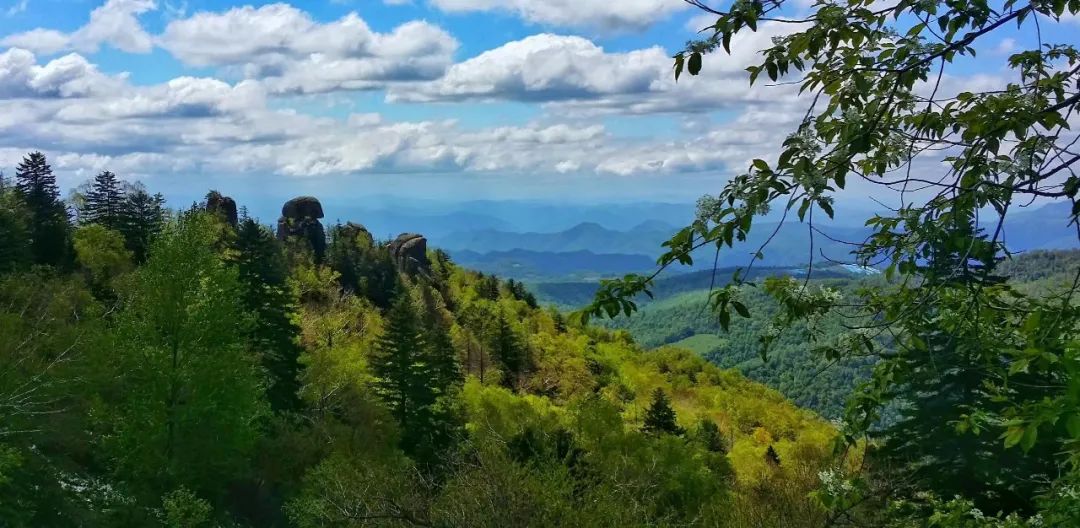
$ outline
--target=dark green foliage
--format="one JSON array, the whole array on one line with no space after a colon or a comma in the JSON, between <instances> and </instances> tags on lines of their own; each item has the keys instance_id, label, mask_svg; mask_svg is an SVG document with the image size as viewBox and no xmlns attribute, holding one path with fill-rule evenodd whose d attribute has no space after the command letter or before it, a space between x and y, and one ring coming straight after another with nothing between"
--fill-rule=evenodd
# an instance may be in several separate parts
<instances>
[{"instance_id":1,"label":"dark green foliage","mask_svg":"<svg viewBox=\"0 0 1080 528\"><path fill-rule=\"evenodd\" d=\"M8 186L2 173L0 173L0 273L21 269L29 265L32 257L30 242L30 227L26 224L29 216L22 202L14 189Z\"/></svg>"},{"instance_id":2,"label":"dark green foliage","mask_svg":"<svg viewBox=\"0 0 1080 528\"><path fill-rule=\"evenodd\" d=\"M392 305L387 314L387 325L377 344L377 348L371 359L372 372L378 377L375 386L378 394L400 427L402 450L424 464L433 464L440 453L449 445L453 423L452 416L439 405L440 396L448 394L452 387L443 384L451 375L446 370L445 358L439 357L446 351L428 344L409 296L402 296Z\"/></svg>"},{"instance_id":3,"label":"dark green foliage","mask_svg":"<svg viewBox=\"0 0 1080 528\"><path fill-rule=\"evenodd\" d=\"M44 155L39 152L33 152L25 157L16 170L16 189L29 214L28 226L30 230L31 250L34 263L56 266L64 268L71 266L73 256L71 248L70 229L66 208L60 199L55 177Z\"/></svg>"},{"instance_id":4,"label":"dark green foliage","mask_svg":"<svg viewBox=\"0 0 1080 528\"><path fill-rule=\"evenodd\" d=\"M378 243L370 244L350 235L350 231L345 227L338 225L331 229L331 238L326 253L326 264L339 274L339 281L343 290L368 299L381 308L389 308L400 290L400 278L394 259L387 248Z\"/></svg>"},{"instance_id":5,"label":"dark green foliage","mask_svg":"<svg viewBox=\"0 0 1080 528\"><path fill-rule=\"evenodd\" d=\"M709 451L715 453L726 453L729 448L728 443L723 437L717 424L712 420L704 417L699 423L694 435L695 440L699 441Z\"/></svg>"},{"instance_id":6,"label":"dark green foliage","mask_svg":"<svg viewBox=\"0 0 1080 528\"><path fill-rule=\"evenodd\" d=\"M509 387L515 386L518 380L528 367L528 351L517 335L503 311L499 313L491 331L491 343L490 347L492 355L504 368L503 384Z\"/></svg>"},{"instance_id":7,"label":"dark green foliage","mask_svg":"<svg viewBox=\"0 0 1080 528\"><path fill-rule=\"evenodd\" d=\"M533 309L538 308L538 303L536 298L526 287L523 283L510 279L507 283L507 288L511 295L514 299L526 302L527 306Z\"/></svg>"},{"instance_id":8,"label":"dark green foliage","mask_svg":"<svg viewBox=\"0 0 1080 528\"><path fill-rule=\"evenodd\" d=\"M774 467L779 467L781 464L781 460L779 455L776 451L773 445L769 445L765 453L766 462L770 465Z\"/></svg>"},{"instance_id":9,"label":"dark green foliage","mask_svg":"<svg viewBox=\"0 0 1080 528\"><path fill-rule=\"evenodd\" d=\"M104 171L94 178L90 188L85 195L83 204L79 216L79 222L83 224L98 224L115 231L123 231L128 217L128 203L123 184L118 179L115 174L109 171Z\"/></svg>"},{"instance_id":10,"label":"dark green foliage","mask_svg":"<svg viewBox=\"0 0 1080 528\"><path fill-rule=\"evenodd\" d=\"M642 427L642 431L653 434L659 434L682 435L686 431L678 425L675 411L671 406L669 398L662 388L656 388L653 393L650 405L646 411Z\"/></svg>"},{"instance_id":11,"label":"dark green foliage","mask_svg":"<svg viewBox=\"0 0 1080 528\"><path fill-rule=\"evenodd\" d=\"M292 319L296 306L287 283L288 269L282 245L268 228L249 218L245 218L237 226L233 262L236 266L242 290L241 300L246 310L254 316L254 321L247 333L247 344L258 354L269 377L267 397L272 409L276 411L296 410L300 403L297 395L300 348L297 341L299 331Z\"/></svg>"},{"instance_id":12,"label":"dark green foliage","mask_svg":"<svg viewBox=\"0 0 1080 528\"><path fill-rule=\"evenodd\" d=\"M135 262L140 263L146 260L151 245L163 228L167 218L167 214L164 204L164 197L160 194L151 195L140 186L134 186L126 194L126 202L124 208L123 226L120 230L124 236L129 250L133 253Z\"/></svg>"},{"instance_id":13,"label":"dark green foliage","mask_svg":"<svg viewBox=\"0 0 1080 528\"><path fill-rule=\"evenodd\" d=\"M499 282L497 277L492 275L482 275L477 285L477 293L481 299L496 300L499 298Z\"/></svg>"}]
</instances>

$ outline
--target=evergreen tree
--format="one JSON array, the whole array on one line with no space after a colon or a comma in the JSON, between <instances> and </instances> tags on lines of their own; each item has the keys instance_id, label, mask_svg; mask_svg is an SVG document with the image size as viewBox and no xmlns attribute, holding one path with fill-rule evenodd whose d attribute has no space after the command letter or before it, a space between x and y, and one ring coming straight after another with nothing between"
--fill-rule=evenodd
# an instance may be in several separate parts
<instances>
[{"instance_id":1,"label":"evergreen tree","mask_svg":"<svg viewBox=\"0 0 1080 528\"><path fill-rule=\"evenodd\" d=\"M527 351L519 339L504 312L500 312L495 323L493 330L491 350L494 357L504 368L503 384L508 387L513 387L526 369L528 360Z\"/></svg>"},{"instance_id":2,"label":"evergreen tree","mask_svg":"<svg viewBox=\"0 0 1080 528\"><path fill-rule=\"evenodd\" d=\"M24 206L13 188L9 186L5 177L0 172L0 273L18 270L28 265L32 258L30 243L30 230L27 224L28 214Z\"/></svg>"},{"instance_id":3,"label":"evergreen tree","mask_svg":"<svg viewBox=\"0 0 1080 528\"><path fill-rule=\"evenodd\" d=\"M477 293L480 298L493 301L498 300L500 294L499 289L499 282L497 277L488 275L480 274L476 287Z\"/></svg>"},{"instance_id":4,"label":"evergreen tree","mask_svg":"<svg viewBox=\"0 0 1080 528\"><path fill-rule=\"evenodd\" d=\"M708 451L716 453L726 453L728 450L728 445L723 437L717 424L712 420L708 418L703 418L699 424L696 433L696 438Z\"/></svg>"},{"instance_id":5,"label":"evergreen tree","mask_svg":"<svg viewBox=\"0 0 1080 528\"><path fill-rule=\"evenodd\" d=\"M360 244L355 236L351 236L348 227L339 225L331 229L331 240L326 252L326 262L338 275L342 289L367 299L380 308L390 308L400 289L400 277L395 263L387 248L379 244Z\"/></svg>"},{"instance_id":6,"label":"evergreen tree","mask_svg":"<svg viewBox=\"0 0 1080 528\"><path fill-rule=\"evenodd\" d=\"M402 295L387 312L385 332L379 339L371 361L373 371L378 379L375 384L377 392L401 428L401 449L426 465L434 463L449 439L449 416L438 404L440 396L447 393L450 387L440 385L442 377L433 363L431 349L425 341L424 332L408 295Z\"/></svg>"},{"instance_id":7,"label":"evergreen tree","mask_svg":"<svg viewBox=\"0 0 1080 528\"><path fill-rule=\"evenodd\" d=\"M125 224L127 202L122 182L111 171L104 171L95 177L89 189L86 193L79 221L84 224L97 224L115 231L122 231Z\"/></svg>"},{"instance_id":8,"label":"evergreen tree","mask_svg":"<svg viewBox=\"0 0 1080 528\"><path fill-rule=\"evenodd\" d=\"M66 208L60 199L55 177L44 155L39 152L33 152L25 157L16 169L16 189L26 207L29 214L28 226L30 230L31 252L35 263L64 267L71 265L72 255L70 233Z\"/></svg>"},{"instance_id":9,"label":"evergreen tree","mask_svg":"<svg viewBox=\"0 0 1080 528\"><path fill-rule=\"evenodd\" d=\"M773 445L769 445L766 451L765 456L766 463L773 467L779 467L781 464L781 460L778 454Z\"/></svg>"},{"instance_id":10,"label":"evergreen tree","mask_svg":"<svg viewBox=\"0 0 1080 528\"><path fill-rule=\"evenodd\" d=\"M299 362L300 348L297 341L299 330L291 319L296 307L287 283L288 269L282 245L268 228L249 218L245 218L238 226L233 259L237 269L242 290L241 300L246 310L255 315L254 323L247 333L247 343L260 356L262 364L269 377L267 396L273 411L295 410L300 403L297 393L299 389Z\"/></svg>"},{"instance_id":11,"label":"evergreen tree","mask_svg":"<svg viewBox=\"0 0 1080 528\"><path fill-rule=\"evenodd\" d=\"M150 195L142 186L136 185L126 193L121 232L124 236L129 250L131 250L137 263L144 262L148 255L149 249L153 241L163 229L167 215L164 205L164 197L160 194Z\"/></svg>"},{"instance_id":12,"label":"evergreen tree","mask_svg":"<svg viewBox=\"0 0 1080 528\"><path fill-rule=\"evenodd\" d=\"M660 388L656 388L652 395L652 400L649 408L647 409L642 429L645 432L653 434L661 434L682 435L685 431L678 426L676 414L665 392Z\"/></svg>"}]
</instances>

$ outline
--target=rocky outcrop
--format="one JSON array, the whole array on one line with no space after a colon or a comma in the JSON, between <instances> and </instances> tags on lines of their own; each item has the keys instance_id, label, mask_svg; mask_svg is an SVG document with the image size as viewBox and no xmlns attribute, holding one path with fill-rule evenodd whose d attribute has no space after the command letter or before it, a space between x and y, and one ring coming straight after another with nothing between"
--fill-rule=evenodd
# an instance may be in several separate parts
<instances>
[{"instance_id":1,"label":"rocky outcrop","mask_svg":"<svg viewBox=\"0 0 1080 528\"><path fill-rule=\"evenodd\" d=\"M319 219L323 218L324 214L321 204L317 198L306 196L302 196L290 200L284 204L277 226L277 238L283 241L293 237L299 237L308 242L317 260L321 261L325 255L326 247L326 237L325 230Z\"/></svg>"},{"instance_id":2,"label":"rocky outcrop","mask_svg":"<svg viewBox=\"0 0 1080 528\"><path fill-rule=\"evenodd\" d=\"M374 244L374 237L363 225L352 222L349 222L340 227L340 236L356 242L359 246L371 248Z\"/></svg>"},{"instance_id":3,"label":"rocky outcrop","mask_svg":"<svg viewBox=\"0 0 1080 528\"><path fill-rule=\"evenodd\" d=\"M317 198L310 196L301 196L290 200L285 203L282 208L282 217L293 219L301 219L305 218L316 219L322 219L324 216L323 209L320 202Z\"/></svg>"},{"instance_id":4,"label":"rocky outcrop","mask_svg":"<svg viewBox=\"0 0 1080 528\"><path fill-rule=\"evenodd\" d=\"M421 235L412 233L403 233L388 245L389 251L400 269L408 273L425 272L430 271L430 263L427 257L427 239Z\"/></svg>"},{"instance_id":5,"label":"rocky outcrop","mask_svg":"<svg viewBox=\"0 0 1080 528\"><path fill-rule=\"evenodd\" d=\"M210 191L206 197L206 211L221 215L231 226L236 227L238 224L238 211L236 202L230 197L221 195L218 191Z\"/></svg>"}]
</instances>

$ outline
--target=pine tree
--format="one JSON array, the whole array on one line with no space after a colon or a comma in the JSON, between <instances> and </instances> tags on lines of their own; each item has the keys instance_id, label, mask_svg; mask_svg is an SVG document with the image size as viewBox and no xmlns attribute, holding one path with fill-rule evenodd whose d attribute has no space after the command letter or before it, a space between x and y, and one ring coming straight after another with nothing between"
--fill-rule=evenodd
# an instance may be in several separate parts
<instances>
[{"instance_id":1,"label":"pine tree","mask_svg":"<svg viewBox=\"0 0 1080 528\"><path fill-rule=\"evenodd\" d=\"M773 445L769 445L766 451L765 455L765 459L766 463L773 467L779 467L781 464L781 460L779 456Z\"/></svg>"},{"instance_id":2,"label":"pine tree","mask_svg":"<svg viewBox=\"0 0 1080 528\"><path fill-rule=\"evenodd\" d=\"M16 167L16 189L29 214L29 223L32 256L35 263L64 267L70 266L72 259L71 240L66 208L60 198L55 177L44 155L39 152L33 152L24 158L23 162Z\"/></svg>"},{"instance_id":3,"label":"pine tree","mask_svg":"<svg viewBox=\"0 0 1080 528\"><path fill-rule=\"evenodd\" d=\"M712 420L704 417L699 424L695 435L697 439L708 451L716 453L726 453L728 450L728 445L723 437L717 424Z\"/></svg>"},{"instance_id":4,"label":"pine tree","mask_svg":"<svg viewBox=\"0 0 1080 528\"><path fill-rule=\"evenodd\" d=\"M425 464L434 463L447 442L450 421L445 411L438 406L440 396L447 393L450 387L440 386L441 375L432 363L432 351L427 343L409 295L402 295L391 307L386 316L386 327L378 342L371 361L373 371L378 379L375 384L377 392L400 426L401 432L401 446L404 451Z\"/></svg>"},{"instance_id":5,"label":"pine tree","mask_svg":"<svg viewBox=\"0 0 1080 528\"><path fill-rule=\"evenodd\" d=\"M145 261L148 255L150 246L153 241L161 232L165 224L167 213L164 206L164 197L160 194L151 195L140 186L136 185L126 193L121 232L134 256L135 262L140 263Z\"/></svg>"},{"instance_id":6,"label":"pine tree","mask_svg":"<svg viewBox=\"0 0 1080 528\"><path fill-rule=\"evenodd\" d=\"M508 387L513 387L526 369L528 360L526 348L522 345L504 312L500 312L494 326L493 331L491 350L495 358L504 368L503 384Z\"/></svg>"},{"instance_id":7,"label":"pine tree","mask_svg":"<svg viewBox=\"0 0 1080 528\"><path fill-rule=\"evenodd\" d=\"M647 409L642 429L645 432L653 434L663 434L682 435L685 431L678 426L676 414L665 392L660 387L653 391L650 407Z\"/></svg>"},{"instance_id":8,"label":"pine tree","mask_svg":"<svg viewBox=\"0 0 1080 528\"><path fill-rule=\"evenodd\" d=\"M12 187L8 183L2 172L0 172L0 273L21 269L31 262L30 230L27 224L28 215L23 204Z\"/></svg>"},{"instance_id":9,"label":"pine tree","mask_svg":"<svg viewBox=\"0 0 1080 528\"><path fill-rule=\"evenodd\" d=\"M79 221L84 224L98 224L115 231L122 231L125 221L127 202L122 182L111 171L104 171L95 177L86 195Z\"/></svg>"},{"instance_id":10,"label":"pine tree","mask_svg":"<svg viewBox=\"0 0 1080 528\"><path fill-rule=\"evenodd\" d=\"M245 309L256 317L247 335L247 344L258 354L269 377L267 396L272 409L276 411L295 410L299 405L299 362L300 348L297 342L299 330L293 322L292 315L296 308L287 283L288 267L281 244L269 229L250 218L245 218L238 226L233 255L242 289L241 299Z\"/></svg>"}]
</instances>

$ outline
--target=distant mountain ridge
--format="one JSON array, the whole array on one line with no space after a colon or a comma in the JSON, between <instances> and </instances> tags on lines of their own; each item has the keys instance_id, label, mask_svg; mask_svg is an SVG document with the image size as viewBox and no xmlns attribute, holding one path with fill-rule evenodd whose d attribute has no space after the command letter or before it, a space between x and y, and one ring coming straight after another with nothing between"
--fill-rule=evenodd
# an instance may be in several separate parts
<instances>
[{"instance_id":1,"label":"distant mountain ridge","mask_svg":"<svg viewBox=\"0 0 1080 528\"><path fill-rule=\"evenodd\" d=\"M590 251L556 252L541 252L519 249L482 253L467 250L452 252L451 256L458 264L479 271L516 279L538 281L573 278L590 281L616 274L647 271L655 265L654 260L642 255L624 254L597 254Z\"/></svg>"}]
</instances>

